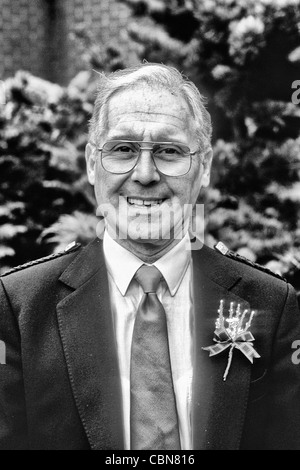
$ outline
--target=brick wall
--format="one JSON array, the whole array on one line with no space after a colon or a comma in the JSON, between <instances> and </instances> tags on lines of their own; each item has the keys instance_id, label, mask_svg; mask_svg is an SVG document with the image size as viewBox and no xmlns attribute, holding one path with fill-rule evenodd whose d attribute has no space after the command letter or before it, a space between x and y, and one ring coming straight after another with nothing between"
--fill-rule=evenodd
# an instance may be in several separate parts
<instances>
[{"instance_id":1,"label":"brick wall","mask_svg":"<svg viewBox=\"0 0 300 470\"><path fill-rule=\"evenodd\" d=\"M82 62L79 45L72 38L71 34L75 27L84 23L102 45L108 44L112 41L121 44L125 47L128 63L134 62L136 58L133 48L127 38L126 29L130 15L129 9L125 5L114 0L0 0L0 80L12 75L19 69L27 70L36 75L61 84L67 84L79 70L86 69L87 64Z\"/></svg>"},{"instance_id":2,"label":"brick wall","mask_svg":"<svg viewBox=\"0 0 300 470\"><path fill-rule=\"evenodd\" d=\"M46 24L46 9L42 8L44 2L37 0L0 0L0 76L5 78L13 73L15 70L28 68L32 73L44 75L43 65L46 46L44 24Z\"/></svg>"}]
</instances>

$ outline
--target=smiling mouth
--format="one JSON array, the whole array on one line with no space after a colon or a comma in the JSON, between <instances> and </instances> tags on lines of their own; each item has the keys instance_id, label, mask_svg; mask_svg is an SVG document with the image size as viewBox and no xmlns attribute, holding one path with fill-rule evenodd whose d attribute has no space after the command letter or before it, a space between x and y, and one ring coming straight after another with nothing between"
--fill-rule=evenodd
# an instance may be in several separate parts
<instances>
[{"instance_id":1,"label":"smiling mouth","mask_svg":"<svg viewBox=\"0 0 300 470\"><path fill-rule=\"evenodd\" d=\"M127 200L128 204L133 206L146 207L152 207L161 205L166 199L144 199L134 198L128 197Z\"/></svg>"}]
</instances>

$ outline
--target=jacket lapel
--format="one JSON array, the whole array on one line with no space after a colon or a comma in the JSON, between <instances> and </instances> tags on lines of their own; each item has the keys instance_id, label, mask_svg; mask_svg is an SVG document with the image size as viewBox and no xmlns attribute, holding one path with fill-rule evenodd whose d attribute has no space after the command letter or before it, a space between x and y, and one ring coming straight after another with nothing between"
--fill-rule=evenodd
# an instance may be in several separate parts
<instances>
[{"instance_id":1,"label":"jacket lapel","mask_svg":"<svg viewBox=\"0 0 300 470\"><path fill-rule=\"evenodd\" d=\"M57 305L57 317L69 376L73 394L83 426L92 449L123 449L123 433L121 403L121 392L114 331L110 307L108 282L101 241L97 240L80 252L73 262L61 276L60 281L74 290Z\"/></svg>"},{"instance_id":2,"label":"jacket lapel","mask_svg":"<svg viewBox=\"0 0 300 470\"><path fill-rule=\"evenodd\" d=\"M208 352L201 348L214 344L213 338L220 300L224 299L226 312L230 302L240 303L243 308L249 308L249 304L231 291L241 282L241 276L233 271L227 272L222 265L223 257L204 246L200 251L193 253L194 287L195 316L194 341L195 347L193 393L193 433L194 449L238 449L242 432L250 383L251 364L240 351L234 349L232 362L226 381L222 381L227 364L229 349L211 358Z\"/></svg>"},{"instance_id":3,"label":"jacket lapel","mask_svg":"<svg viewBox=\"0 0 300 470\"><path fill-rule=\"evenodd\" d=\"M97 240L80 252L73 262L61 276L60 281L73 290L57 306L57 317L70 381L74 398L83 426L92 449L124 449L123 435L120 381L114 331L110 306L108 280L102 249L102 243ZM222 263L222 256L205 247L193 252L195 317L194 338L193 423L193 449L239 449L250 383L251 363L238 351L234 351L233 359L227 379L223 382L223 375L227 364L228 350L212 358L202 348L213 344L213 336L220 300L224 299L226 307L231 301L241 303L244 308L250 305L234 293L234 289L242 279L236 272L225 272Z\"/></svg>"}]
</instances>

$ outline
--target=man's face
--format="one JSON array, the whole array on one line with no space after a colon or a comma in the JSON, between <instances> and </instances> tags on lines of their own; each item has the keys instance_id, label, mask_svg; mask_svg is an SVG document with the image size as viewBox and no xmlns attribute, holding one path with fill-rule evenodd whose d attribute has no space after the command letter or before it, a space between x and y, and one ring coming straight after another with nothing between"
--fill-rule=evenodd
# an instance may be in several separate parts
<instances>
[{"instance_id":1,"label":"man's face","mask_svg":"<svg viewBox=\"0 0 300 470\"><path fill-rule=\"evenodd\" d=\"M201 186L207 186L209 182L210 162L203 166L200 161L201 157L199 153L192 156L192 164L189 172L182 176L169 176L159 173L155 166L149 150L143 150L135 167L131 172L124 174L113 174L104 170L101 164L100 152L88 143L86 154L89 181L95 188L95 193L98 206L106 208L110 204L112 209L106 216L106 220L111 228L116 228L120 238L136 243L148 243L167 247L175 237L174 226L179 224L185 205L194 206L198 197ZM166 89L154 89L146 85L140 85L134 89L118 92L109 100L107 130L99 143L100 148L107 141L120 139L120 140L164 142L179 142L188 146L192 152L199 148L196 136L195 127L187 104L183 98L174 95Z\"/></svg>"}]
</instances>

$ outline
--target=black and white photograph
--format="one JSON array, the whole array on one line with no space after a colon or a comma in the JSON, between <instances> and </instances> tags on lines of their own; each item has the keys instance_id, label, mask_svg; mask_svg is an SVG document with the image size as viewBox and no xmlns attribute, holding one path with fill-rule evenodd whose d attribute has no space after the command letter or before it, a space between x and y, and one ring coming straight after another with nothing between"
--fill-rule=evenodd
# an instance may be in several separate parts
<instances>
[{"instance_id":1,"label":"black and white photograph","mask_svg":"<svg viewBox=\"0 0 300 470\"><path fill-rule=\"evenodd\" d=\"M0 0L0 450L101 450L100 464L143 468L152 465L201 465L200 450L300 450L300 0Z\"/></svg>"}]
</instances>

